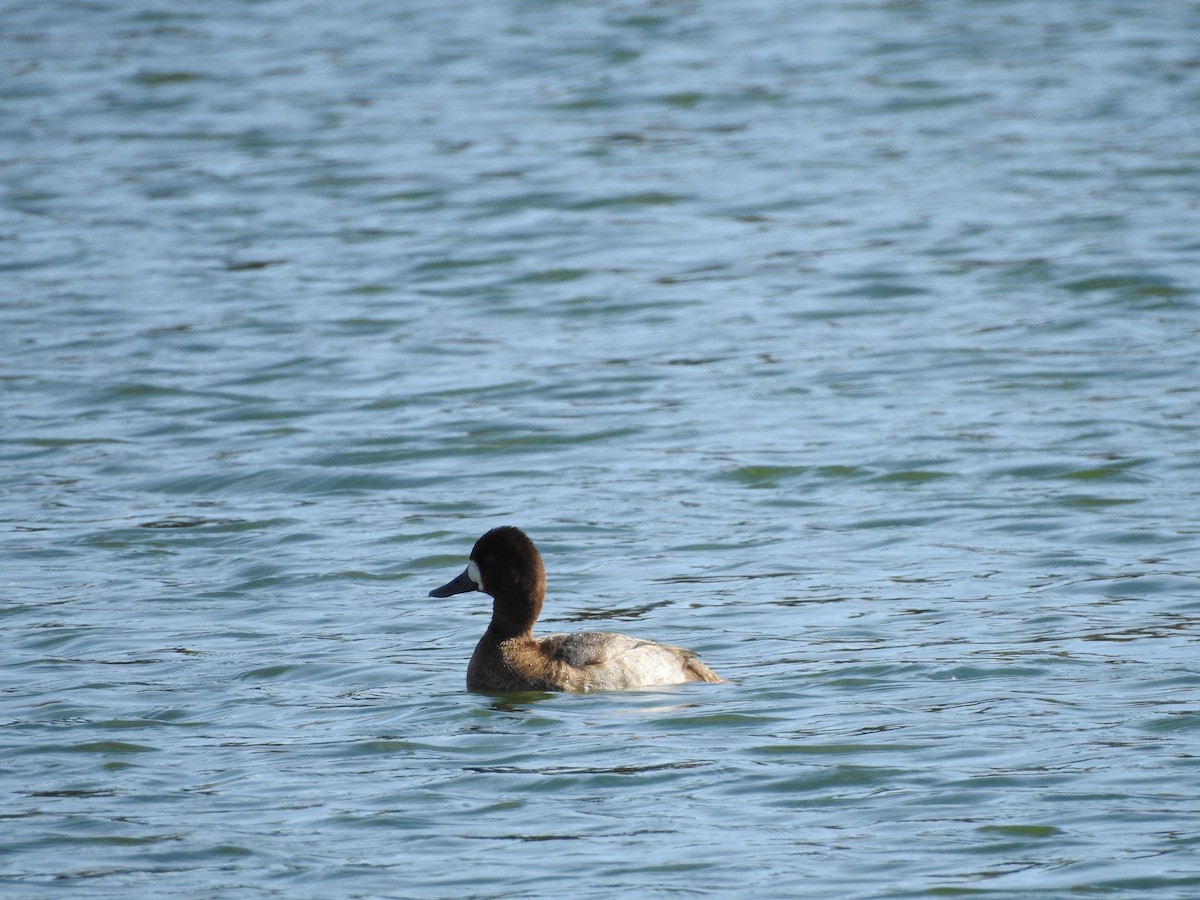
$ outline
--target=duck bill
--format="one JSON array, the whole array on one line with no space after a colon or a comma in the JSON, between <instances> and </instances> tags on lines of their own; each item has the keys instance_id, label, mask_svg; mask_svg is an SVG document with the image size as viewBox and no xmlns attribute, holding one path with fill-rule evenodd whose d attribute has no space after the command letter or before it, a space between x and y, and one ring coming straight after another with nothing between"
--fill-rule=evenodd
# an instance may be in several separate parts
<instances>
[{"instance_id":1,"label":"duck bill","mask_svg":"<svg viewBox=\"0 0 1200 900\"><path fill-rule=\"evenodd\" d=\"M467 570L448 583L429 592L429 597L443 598L462 593L477 590L477 586L470 576Z\"/></svg>"}]
</instances>

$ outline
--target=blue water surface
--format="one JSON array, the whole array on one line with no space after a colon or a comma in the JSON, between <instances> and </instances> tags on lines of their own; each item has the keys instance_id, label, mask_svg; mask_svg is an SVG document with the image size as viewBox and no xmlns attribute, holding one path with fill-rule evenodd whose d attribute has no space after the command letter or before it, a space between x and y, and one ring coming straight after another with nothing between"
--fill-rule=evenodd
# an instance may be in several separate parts
<instances>
[{"instance_id":1,"label":"blue water surface","mask_svg":"<svg viewBox=\"0 0 1200 900\"><path fill-rule=\"evenodd\" d=\"M1200 65L1198 5L1105 0L555 2L125 3L0 3L0 752L0 893L7 897L440 897L691 896L788 897L1196 897L1200 890ZM690 647L731 683L592 695L468 694L465 664L490 615L485 596L426 597L460 570L477 535L503 522L523 526L543 550L550 581L543 630L610 629Z\"/></svg>"}]
</instances>

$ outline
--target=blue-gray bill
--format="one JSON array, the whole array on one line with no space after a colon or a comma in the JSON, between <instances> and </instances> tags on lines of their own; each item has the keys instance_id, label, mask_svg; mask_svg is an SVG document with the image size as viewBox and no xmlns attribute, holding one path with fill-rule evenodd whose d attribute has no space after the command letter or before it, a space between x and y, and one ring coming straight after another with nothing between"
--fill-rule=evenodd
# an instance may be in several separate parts
<instances>
[{"instance_id":1,"label":"blue-gray bill","mask_svg":"<svg viewBox=\"0 0 1200 900\"><path fill-rule=\"evenodd\" d=\"M448 583L440 587L430 591L429 597L443 598L462 593L477 590L477 586L470 576L467 570Z\"/></svg>"}]
</instances>

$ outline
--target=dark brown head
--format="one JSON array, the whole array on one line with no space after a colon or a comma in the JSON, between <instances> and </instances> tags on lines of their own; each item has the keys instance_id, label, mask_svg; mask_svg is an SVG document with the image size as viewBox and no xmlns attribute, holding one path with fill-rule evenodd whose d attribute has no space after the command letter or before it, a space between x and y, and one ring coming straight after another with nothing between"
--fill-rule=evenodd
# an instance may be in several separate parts
<instances>
[{"instance_id":1,"label":"dark brown head","mask_svg":"<svg viewBox=\"0 0 1200 900\"><path fill-rule=\"evenodd\" d=\"M545 572L540 555L533 543L520 529L512 526L500 526L489 531L479 538L471 551L466 571L450 582L430 592L430 596L441 598L477 589L494 597L493 614L490 630L504 637L530 632L541 610L545 593Z\"/></svg>"}]
</instances>

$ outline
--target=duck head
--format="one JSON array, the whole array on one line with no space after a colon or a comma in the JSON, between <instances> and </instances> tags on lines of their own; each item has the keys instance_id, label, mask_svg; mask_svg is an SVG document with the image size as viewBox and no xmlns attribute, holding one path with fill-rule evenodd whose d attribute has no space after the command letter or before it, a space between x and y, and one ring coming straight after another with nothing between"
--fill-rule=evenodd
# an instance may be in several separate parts
<instances>
[{"instance_id":1,"label":"duck head","mask_svg":"<svg viewBox=\"0 0 1200 900\"><path fill-rule=\"evenodd\" d=\"M431 591L429 597L441 598L476 590L490 595L493 599L493 616L489 629L506 636L529 633L541 610L545 593L545 573L540 554L530 539L518 527L500 526L489 531L477 540L470 554L466 570L448 583Z\"/></svg>"}]
</instances>

